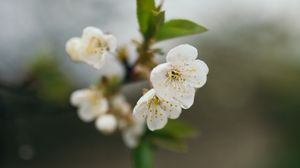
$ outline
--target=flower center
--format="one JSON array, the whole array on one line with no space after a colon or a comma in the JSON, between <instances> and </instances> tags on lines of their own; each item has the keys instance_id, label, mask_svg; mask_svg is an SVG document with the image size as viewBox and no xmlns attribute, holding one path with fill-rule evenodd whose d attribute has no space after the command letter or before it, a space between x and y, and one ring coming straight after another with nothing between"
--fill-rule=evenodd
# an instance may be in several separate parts
<instances>
[{"instance_id":1,"label":"flower center","mask_svg":"<svg viewBox=\"0 0 300 168\"><path fill-rule=\"evenodd\" d=\"M94 93L92 93L89 98L91 103L95 105L98 101L99 97L98 94Z\"/></svg>"},{"instance_id":2,"label":"flower center","mask_svg":"<svg viewBox=\"0 0 300 168\"><path fill-rule=\"evenodd\" d=\"M153 98L149 100L147 104L150 109L151 104L152 105L156 106L160 104L161 100L156 96L153 97Z\"/></svg>"},{"instance_id":3,"label":"flower center","mask_svg":"<svg viewBox=\"0 0 300 168\"><path fill-rule=\"evenodd\" d=\"M94 37L92 37L89 41L89 42L86 49L87 53L92 54L102 54L104 51L105 50L107 49L107 44L102 40L98 38Z\"/></svg>"},{"instance_id":4,"label":"flower center","mask_svg":"<svg viewBox=\"0 0 300 168\"><path fill-rule=\"evenodd\" d=\"M169 71L167 75L168 79L173 80L180 80L182 78L182 74L180 73L181 72L175 69L174 69L170 71Z\"/></svg>"}]
</instances>

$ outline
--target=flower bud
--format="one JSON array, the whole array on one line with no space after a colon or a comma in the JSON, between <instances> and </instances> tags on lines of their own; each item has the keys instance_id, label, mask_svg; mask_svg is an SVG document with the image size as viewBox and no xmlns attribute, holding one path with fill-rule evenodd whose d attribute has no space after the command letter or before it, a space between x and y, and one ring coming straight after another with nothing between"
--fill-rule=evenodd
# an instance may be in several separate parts
<instances>
[{"instance_id":1,"label":"flower bud","mask_svg":"<svg viewBox=\"0 0 300 168\"><path fill-rule=\"evenodd\" d=\"M116 130L117 126L117 121L114 115L108 114L107 114L100 116L96 121L96 128L102 132L106 134L108 134L112 133Z\"/></svg>"}]
</instances>

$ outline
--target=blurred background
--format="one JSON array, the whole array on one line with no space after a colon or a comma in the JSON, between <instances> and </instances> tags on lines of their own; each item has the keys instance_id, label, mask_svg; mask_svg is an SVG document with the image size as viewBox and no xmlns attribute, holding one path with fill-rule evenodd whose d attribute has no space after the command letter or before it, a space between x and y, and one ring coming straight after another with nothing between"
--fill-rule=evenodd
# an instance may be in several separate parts
<instances>
[{"instance_id":1,"label":"blurred background","mask_svg":"<svg viewBox=\"0 0 300 168\"><path fill-rule=\"evenodd\" d=\"M197 36L182 38L156 44L166 51L178 44L188 43L198 47L201 59L207 63L210 69L207 84L197 92L194 106L183 113L181 118L187 121L200 130L199 136L189 141L189 153L178 153L162 150L157 151L155 167L224 168L300 168L300 51L300 1L296 0L283 1L279 0L243 0L216 1L198 0L165 0L166 18L186 18L197 22L207 27L210 31ZM94 124L83 123L77 116L76 109L69 105L69 94L75 89L87 87L91 82L95 82L103 74L123 74L122 67L110 56L106 65L100 72L87 65L73 63L65 52L65 41L74 36L80 36L83 28L92 25L115 35L121 44L127 43L133 38L140 39L135 12L135 1L114 0L110 1L100 0L54 0L50 1L30 0L0 0L0 128L1 132L0 147L0 167L8 168L21 167L71 167L75 168L88 167L92 168L96 167L127 168L131 167L130 150L125 147L119 135L104 136L95 129ZM124 86L123 91L133 105L141 95L145 82Z\"/></svg>"}]
</instances>

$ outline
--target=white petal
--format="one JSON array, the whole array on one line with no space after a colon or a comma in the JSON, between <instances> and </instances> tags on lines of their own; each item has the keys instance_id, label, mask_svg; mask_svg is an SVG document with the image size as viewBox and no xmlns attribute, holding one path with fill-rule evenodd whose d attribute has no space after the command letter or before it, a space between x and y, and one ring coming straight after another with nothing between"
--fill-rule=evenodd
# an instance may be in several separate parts
<instances>
[{"instance_id":1,"label":"white petal","mask_svg":"<svg viewBox=\"0 0 300 168\"><path fill-rule=\"evenodd\" d=\"M209 69L206 63L198 59L194 61L193 60L192 66L195 66L199 68L200 73L205 74L205 75L208 74L209 70Z\"/></svg>"},{"instance_id":2,"label":"white petal","mask_svg":"<svg viewBox=\"0 0 300 168\"><path fill-rule=\"evenodd\" d=\"M111 104L112 108L118 111L119 112L123 115L130 115L128 114L132 112L131 106L126 100L124 96L120 94L113 96L111 100Z\"/></svg>"},{"instance_id":3,"label":"white petal","mask_svg":"<svg viewBox=\"0 0 300 168\"><path fill-rule=\"evenodd\" d=\"M137 104L144 103L144 102L148 102L148 100L152 99L155 94L155 90L153 89L151 89L145 93L138 101Z\"/></svg>"},{"instance_id":4,"label":"white petal","mask_svg":"<svg viewBox=\"0 0 300 168\"><path fill-rule=\"evenodd\" d=\"M140 121L145 120L146 116L147 118L148 113L148 109L147 104L150 99L152 99L155 94L155 90L153 89L151 89L140 98L137 103L133 110L133 114L134 118L135 118Z\"/></svg>"},{"instance_id":5,"label":"white petal","mask_svg":"<svg viewBox=\"0 0 300 168\"><path fill-rule=\"evenodd\" d=\"M181 94L179 97L175 97L175 101L176 99L182 106L182 108L187 109L191 107L194 102L195 93L195 89L192 87L186 87L184 92L182 93Z\"/></svg>"},{"instance_id":6,"label":"white petal","mask_svg":"<svg viewBox=\"0 0 300 168\"><path fill-rule=\"evenodd\" d=\"M200 74L197 78L188 78L188 80L190 83L190 85L196 88L200 88L200 87L204 86L207 80L207 76L205 75L201 76Z\"/></svg>"},{"instance_id":7,"label":"white petal","mask_svg":"<svg viewBox=\"0 0 300 168\"><path fill-rule=\"evenodd\" d=\"M192 87L188 85L176 82L172 82L174 83L166 83L162 85L157 85L156 88L153 84L154 87L157 91L157 95L168 101L173 102L173 101L180 104L182 108L186 109L190 108L194 101L195 93L195 89Z\"/></svg>"},{"instance_id":8,"label":"white petal","mask_svg":"<svg viewBox=\"0 0 300 168\"><path fill-rule=\"evenodd\" d=\"M98 28L93 26L89 26L83 29L83 34L94 33L103 34L103 31L102 33L101 29Z\"/></svg>"},{"instance_id":9,"label":"white petal","mask_svg":"<svg viewBox=\"0 0 300 168\"><path fill-rule=\"evenodd\" d=\"M115 36L111 35L105 35L104 37L107 43L109 51L112 52L114 52L116 50L117 46L117 38L116 40Z\"/></svg>"},{"instance_id":10,"label":"white petal","mask_svg":"<svg viewBox=\"0 0 300 168\"><path fill-rule=\"evenodd\" d=\"M84 104L80 106L78 111L78 115L81 120L85 122L89 122L93 121L96 117L96 115L97 114L93 113L92 106L91 106L88 104Z\"/></svg>"},{"instance_id":11,"label":"white petal","mask_svg":"<svg viewBox=\"0 0 300 168\"><path fill-rule=\"evenodd\" d=\"M168 118L175 119L177 119L180 115L182 110L180 104L179 104L175 102L163 101L161 105L160 105L163 110L164 110L167 115L168 113Z\"/></svg>"},{"instance_id":12,"label":"white petal","mask_svg":"<svg viewBox=\"0 0 300 168\"><path fill-rule=\"evenodd\" d=\"M166 87L165 90L168 90L167 86L168 87L172 87L170 86L164 85L167 83L165 83L167 79L166 75L167 73L170 69L171 64L169 63L165 63L157 66L152 70L150 77L150 79L154 87L155 88L159 88L157 92L161 92L159 91L165 88L162 87ZM162 103L161 107L168 115L168 117L173 119L178 118L181 112L181 108L179 103L173 102L165 101L163 102ZM169 97L167 96L165 96L169 98L166 100L173 100ZM159 96L161 94L155 93ZM176 108L175 106L176 104ZM167 102L169 103L166 103Z\"/></svg>"},{"instance_id":13,"label":"white petal","mask_svg":"<svg viewBox=\"0 0 300 168\"><path fill-rule=\"evenodd\" d=\"M133 112L133 117L138 120L141 121L145 120L145 119L147 116L148 110L147 106L147 102L141 102L143 103L139 103L134 107Z\"/></svg>"},{"instance_id":14,"label":"white petal","mask_svg":"<svg viewBox=\"0 0 300 168\"><path fill-rule=\"evenodd\" d=\"M91 91L88 89L80 89L82 90L77 90L72 93L71 96L70 101L72 105L77 106L82 102L86 101L91 94Z\"/></svg>"},{"instance_id":15,"label":"white petal","mask_svg":"<svg viewBox=\"0 0 300 168\"><path fill-rule=\"evenodd\" d=\"M163 128L167 123L168 118L168 114L165 113L160 107L161 106L155 106L157 107L152 107L150 110L152 110L152 112L150 111L148 114L147 118L147 122L148 128L152 131Z\"/></svg>"},{"instance_id":16,"label":"white petal","mask_svg":"<svg viewBox=\"0 0 300 168\"><path fill-rule=\"evenodd\" d=\"M157 66L152 70L150 77L150 79L155 90L157 95L169 101L174 101L180 104L181 104L182 108L188 109L194 102L195 89L193 88L192 81L174 80L168 80L167 75L167 73L171 70L173 65L169 63L165 63ZM189 75L190 74L186 73L185 74ZM186 69L181 69L184 70Z\"/></svg>"},{"instance_id":17,"label":"white petal","mask_svg":"<svg viewBox=\"0 0 300 168\"><path fill-rule=\"evenodd\" d=\"M98 118L95 123L97 129L103 132L104 133L109 134L115 131L117 127L117 121L114 115L108 114L104 114L106 115L103 115L99 117Z\"/></svg>"},{"instance_id":18,"label":"white petal","mask_svg":"<svg viewBox=\"0 0 300 168\"><path fill-rule=\"evenodd\" d=\"M127 147L132 148L136 147L138 145L139 139L135 136L131 134L131 133L127 131L123 131L122 135L124 142L125 143Z\"/></svg>"},{"instance_id":19,"label":"white petal","mask_svg":"<svg viewBox=\"0 0 300 168\"><path fill-rule=\"evenodd\" d=\"M125 106L123 105L128 104L125 98L122 94L118 94L114 96L113 96L111 101L112 105L113 106L117 107L121 106Z\"/></svg>"},{"instance_id":20,"label":"white petal","mask_svg":"<svg viewBox=\"0 0 300 168\"><path fill-rule=\"evenodd\" d=\"M96 104L93 104L93 113L97 115L98 116L99 116L106 113L107 112L109 108L109 104L106 98L100 97Z\"/></svg>"},{"instance_id":21,"label":"white petal","mask_svg":"<svg viewBox=\"0 0 300 168\"><path fill-rule=\"evenodd\" d=\"M166 76L168 72L171 68L171 64L169 63L162 63L164 64L160 64L156 66L156 67L152 69L150 76L150 80L153 85L153 86L162 85L163 85L166 80L167 80L167 76Z\"/></svg>"},{"instance_id":22,"label":"white petal","mask_svg":"<svg viewBox=\"0 0 300 168\"><path fill-rule=\"evenodd\" d=\"M105 62L105 58L107 54L107 51L102 51L104 52L103 55L94 54L92 55L86 55L82 58L82 62L83 61L88 64L93 66L94 68L99 69L103 66Z\"/></svg>"},{"instance_id":23,"label":"white petal","mask_svg":"<svg viewBox=\"0 0 300 168\"><path fill-rule=\"evenodd\" d=\"M184 45L180 45L174 48L169 51L166 58L167 60L167 62L173 63L177 63L188 62L196 59L198 54L197 49L194 47L188 44L182 44Z\"/></svg>"},{"instance_id":24,"label":"white petal","mask_svg":"<svg viewBox=\"0 0 300 168\"><path fill-rule=\"evenodd\" d=\"M66 46L67 47L65 47L68 54L71 58L71 59L75 61L79 61L81 58L81 50L80 52L81 46L81 39L79 38L71 38L71 39L67 41Z\"/></svg>"},{"instance_id":25,"label":"white petal","mask_svg":"<svg viewBox=\"0 0 300 168\"><path fill-rule=\"evenodd\" d=\"M190 82L189 83L192 87L199 88L203 86L206 82L207 78L207 75L208 71L209 71L207 66L203 61L199 60L196 60L190 63L185 67L183 71L184 73L184 78L188 79L187 80L186 82Z\"/></svg>"},{"instance_id":26,"label":"white petal","mask_svg":"<svg viewBox=\"0 0 300 168\"><path fill-rule=\"evenodd\" d=\"M133 148L137 146L140 140L140 138L143 134L145 130L144 123L145 122L133 122L135 123L131 126L123 130L122 136L125 143L129 148Z\"/></svg>"},{"instance_id":27,"label":"white petal","mask_svg":"<svg viewBox=\"0 0 300 168\"><path fill-rule=\"evenodd\" d=\"M102 37L103 33L101 30L95 27L89 26L91 27L86 27L84 30L83 28L82 39L84 43L86 42L89 42L90 38L95 37Z\"/></svg>"}]
</instances>

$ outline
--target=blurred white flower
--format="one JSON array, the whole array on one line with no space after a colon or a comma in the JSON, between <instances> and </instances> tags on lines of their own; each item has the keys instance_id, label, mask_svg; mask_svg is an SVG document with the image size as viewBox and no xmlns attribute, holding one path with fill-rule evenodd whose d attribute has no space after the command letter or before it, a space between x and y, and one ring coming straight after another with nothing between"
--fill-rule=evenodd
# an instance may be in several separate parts
<instances>
[{"instance_id":1,"label":"blurred white flower","mask_svg":"<svg viewBox=\"0 0 300 168\"><path fill-rule=\"evenodd\" d=\"M67 52L74 61L79 61L84 62L90 65L91 65L97 69L100 69L104 63L106 55L110 52L114 52L116 48L117 44L117 40L116 39L113 35L105 34L99 29L95 27L86 27L83 31L82 37L81 38L77 37L71 38L66 44L66 50Z\"/></svg>"},{"instance_id":2,"label":"blurred white flower","mask_svg":"<svg viewBox=\"0 0 300 168\"><path fill-rule=\"evenodd\" d=\"M140 98L135 107L133 111L134 118L135 118L140 121L147 120L147 125L150 130L155 130L163 128L167 123L168 118L174 119L178 118L181 113L181 108L179 103L175 102L166 101L166 100L158 96L156 91L153 89L151 89L144 95Z\"/></svg>"},{"instance_id":3,"label":"blurred white flower","mask_svg":"<svg viewBox=\"0 0 300 168\"><path fill-rule=\"evenodd\" d=\"M134 148L139 144L141 136L142 136L145 130L145 122L143 121L134 120L133 123L124 129L123 128L122 135L123 139L125 144L130 148Z\"/></svg>"},{"instance_id":4,"label":"blurred white flower","mask_svg":"<svg viewBox=\"0 0 300 168\"><path fill-rule=\"evenodd\" d=\"M124 96L120 94L118 94L114 96L111 100L111 104L113 109L122 115L128 115L131 111L132 110L130 105L126 100Z\"/></svg>"},{"instance_id":5,"label":"blurred white flower","mask_svg":"<svg viewBox=\"0 0 300 168\"><path fill-rule=\"evenodd\" d=\"M169 51L166 57L167 63L160 64L153 69L150 76L150 79L155 90L158 95L164 99L168 100L172 102L178 102L183 108L187 109L193 104L194 100L195 92L195 88L200 88L206 83L208 71L209 71L207 66L202 60L196 59L198 54L196 48L192 46L187 44L177 46Z\"/></svg>"},{"instance_id":6,"label":"blurred white flower","mask_svg":"<svg viewBox=\"0 0 300 168\"><path fill-rule=\"evenodd\" d=\"M78 90L72 93L71 98L71 104L79 108L78 111L79 118L84 121L87 122L93 121L93 120L101 115L105 114L108 110L108 102L106 98L104 97L100 91L93 89L81 89L83 90Z\"/></svg>"},{"instance_id":7,"label":"blurred white flower","mask_svg":"<svg viewBox=\"0 0 300 168\"><path fill-rule=\"evenodd\" d=\"M145 130L145 122L136 120L132 117L132 109L129 103L127 102L125 97L121 94L118 94L113 96L110 100L111 100L111 106L114 112L118 117L118 126L122 133L122 135L124 142L129 148L133 148L137 146L139 143L140 139L143 134Z\"/></svg>"},{"instance_id":8,"label":"blurred white flower","mask_svg":"<svg viewBox=\"0 0 300 168\"><path fill-rule=\"evenodd\" d=\"M117 120L115 116L111 114L105 114L97 118L96 122L95 123L97 129L99 130L103 133L108 134L112 133L116 130L117 126Z\"/></svg>"}]
</instances>

